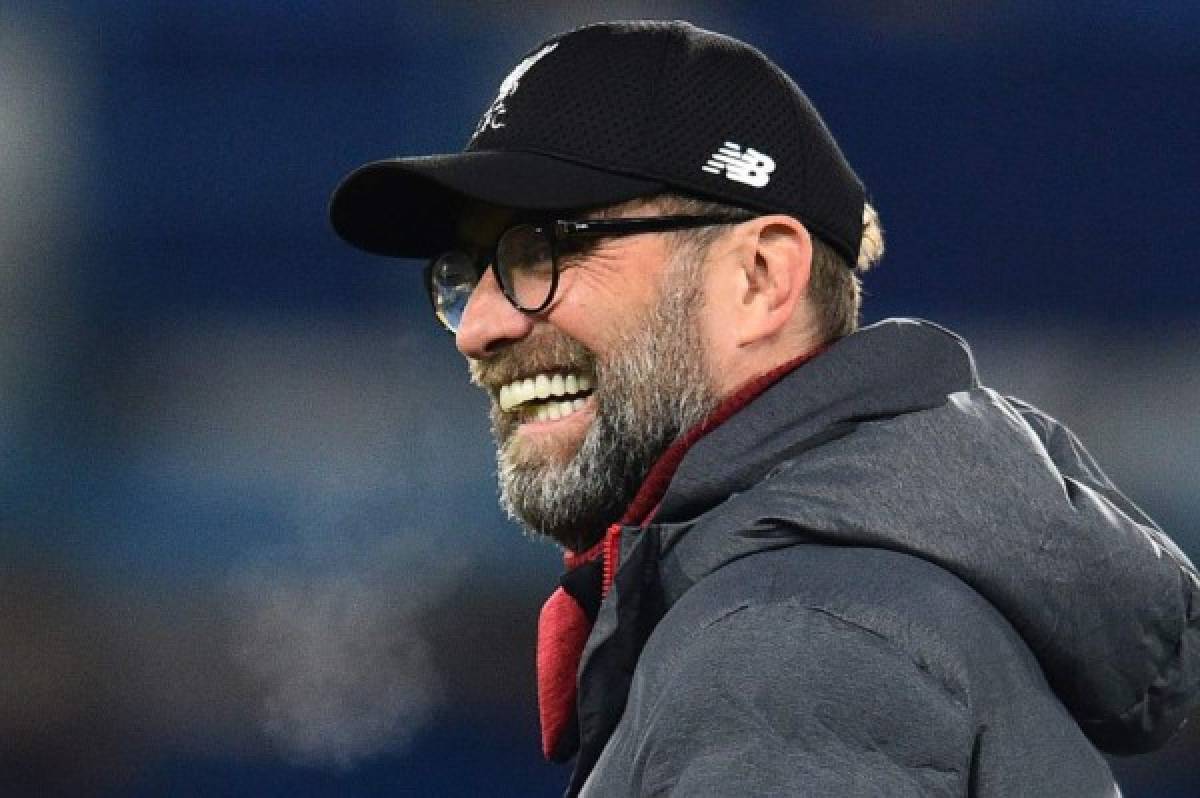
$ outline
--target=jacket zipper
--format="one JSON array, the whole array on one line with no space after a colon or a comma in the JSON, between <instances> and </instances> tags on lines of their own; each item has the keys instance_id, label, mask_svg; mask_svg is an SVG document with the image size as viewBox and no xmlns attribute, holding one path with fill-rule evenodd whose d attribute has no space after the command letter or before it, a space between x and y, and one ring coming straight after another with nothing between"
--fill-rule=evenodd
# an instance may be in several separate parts
<instances>
[{"instance_id":1,"label":"jacket zipper","mask_svg":"<svg viewBox=\"0 0 1200 798\"><path fill-rule=\"evenodd\" d=\"M619 548L621 532L621 527L619 523L614 523L607 529L603 545L602 590L602 599L606 597L611 589L619 563Z\"/></svg>"}]
</instances>

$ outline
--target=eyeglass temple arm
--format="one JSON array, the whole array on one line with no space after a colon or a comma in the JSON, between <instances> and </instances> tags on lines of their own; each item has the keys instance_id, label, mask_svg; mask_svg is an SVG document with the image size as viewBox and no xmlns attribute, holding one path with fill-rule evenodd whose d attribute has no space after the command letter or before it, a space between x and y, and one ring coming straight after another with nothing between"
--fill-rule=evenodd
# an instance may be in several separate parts
<instances>
[{"instance_id":1,"label":"eyeglass temple arm","mask_svg":"<svg viewBox=\"0 0 1200 798\"><path fill-rule=\"evenodd\" d=\"M626 233L667 231L712 225L743 222L752 219L753 215L693 215L581 220L557 220L554 225L555 234L560 237L587 235L604 235Z\"/></svg>"}]
</instances>

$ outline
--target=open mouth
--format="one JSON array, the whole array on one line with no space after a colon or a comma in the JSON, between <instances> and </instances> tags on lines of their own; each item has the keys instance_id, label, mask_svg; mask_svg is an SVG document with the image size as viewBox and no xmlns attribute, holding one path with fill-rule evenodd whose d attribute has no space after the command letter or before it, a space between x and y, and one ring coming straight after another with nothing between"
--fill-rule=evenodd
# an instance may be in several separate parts
<instances>
[{"instance_id":1,"label":"open mouth","mask_svg":"<svg viewBox=\"0 0 1200 798\"><path fill-rule=\"evenodd\" d=\"M516 414L520 421L548 421L561 419L583 408L592 390L593 378L587 375L565 372L561 373L544 373L511 382L501 387L499 393L499 405L504 412Z\"/></svg>"}]
</instances>

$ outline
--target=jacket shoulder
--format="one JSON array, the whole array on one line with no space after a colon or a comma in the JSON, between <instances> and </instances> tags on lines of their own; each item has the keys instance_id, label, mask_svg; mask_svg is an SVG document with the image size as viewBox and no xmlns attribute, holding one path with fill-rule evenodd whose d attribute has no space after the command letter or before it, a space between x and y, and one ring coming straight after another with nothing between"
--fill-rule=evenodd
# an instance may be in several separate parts
<instances>
[{"instance_id":1,"label":"jacket shoulder","mask_svg":"<svg viewBox=\"0 0 1200 798\"><path fill-rule=\"evenodd\" d=\"M910 651L828 601L818 601L813 594L773 588L775 560L788 560L777 552L746 557L708 576L675 605L651 637L639 661L622 721L595 773L594 794L764 795L790 794L952 796L966 794L976 730L965 694ZM633 784L607 783L623 773Z\"/></svg>"},{"instance_id":2,"label":"jacket shoulder","mask_svg":"<svg viewBox=\"0 0 1200 798\"><path fill-rule=\"evenodd\" d=\"M705 794L963 795L969 780L978 794L1099 795L1112 787L1109 769L1055 699L1032 655L1000 614L965 583L937 566L910 555L882 549L803 545L755 553L736 560L702 578L676 602L651 635L638 662L622 721L594 775L606 789L642 794ZM604 783L622 773L636 784Z\"/></svg>"},{"instance_id":3,"label":"jacket shoulder","mask_svg":"<svg viewBox=\"0 0 1200 798\"><path fill-rule=\"evenodd\" d=\"M887 643L897 655L912 660L960 704L969 704L969 684L965 654L983 638L998 636L1008 645L1020 641L995 608L953 574L920 558L887 549L807 544L757 552L734 561L705 576L680 597L656 629L643 656L654 653L660 645L665 653L687 649L688 640L722 619L750 608L785 607L784 615L771 619L783 631L810 623L819 617L841 620L847 639L853 629ZM802 636L782 634L774 645L808 648ZM732 622L743 626L759 616L751 612ZM772 630L763 629L764 645Z\"/></svg>"}]
</instances>

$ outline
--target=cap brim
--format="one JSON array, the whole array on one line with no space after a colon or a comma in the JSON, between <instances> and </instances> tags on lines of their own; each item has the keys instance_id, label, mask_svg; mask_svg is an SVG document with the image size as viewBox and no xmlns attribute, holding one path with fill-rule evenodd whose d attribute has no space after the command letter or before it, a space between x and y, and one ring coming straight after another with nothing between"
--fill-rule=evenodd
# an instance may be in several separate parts
<instances>
[{"instance_id":1,"label":"cap brim","mask_svg":"<svg viewBox=\"0 0 1200 798\"><path fill-rule=\"evenodd\" d=\"M478 151L454 154L389 159L368 163L348 175L336 188L331 199L330 217L334 230L348 242L371 253L404 257L430 257L454 244L458 217L468 200L521 210L561 210L613 203L661 191L663 184L608 172L540 153L504 151Z\"/></svg>"}]
</instances>

